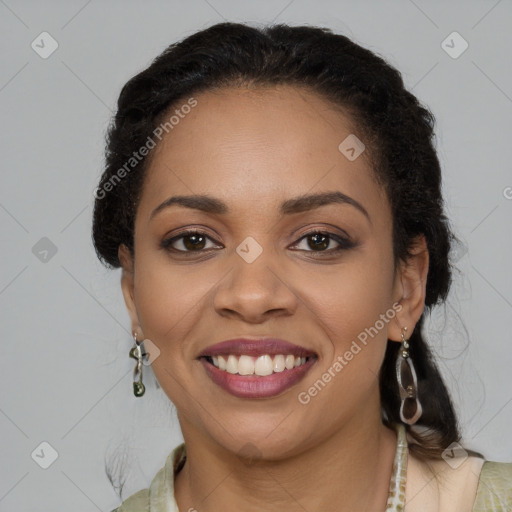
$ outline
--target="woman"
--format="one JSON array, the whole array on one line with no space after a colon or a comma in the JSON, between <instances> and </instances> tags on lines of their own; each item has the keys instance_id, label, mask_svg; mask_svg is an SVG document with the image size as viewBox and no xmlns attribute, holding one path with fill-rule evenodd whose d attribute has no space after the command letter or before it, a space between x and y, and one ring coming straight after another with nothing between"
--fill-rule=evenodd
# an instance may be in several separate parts
<instances>
[{"instance_id":1,"label":"woman","mask_svg":"<svg viewBox=\"0 0 512 512\"><path fill-rule=\"evenodd\" d=\"M432 142L434 118L404 86L400 74L377 55L326 29L280 25L261 29L224 22L197 33L166 49L151 65L124 85L109 133L105 170L96 193L93 234L97 254L109 266L123 268L121 281L135 343L130 355L136 360L134 394L143 396L142 366L145 356L165 393L176 407L184 442L171 453L149 487L126 499L117 511L180 511L288 510L382 511L387 510L429 511L510 510L512 503L512 463L493 463L459 445L460 433L452 402L421 331L426 311L447 297L452 275L448 258L453 236L443 210L440 165Z\"/></svg>"}]
</instances>

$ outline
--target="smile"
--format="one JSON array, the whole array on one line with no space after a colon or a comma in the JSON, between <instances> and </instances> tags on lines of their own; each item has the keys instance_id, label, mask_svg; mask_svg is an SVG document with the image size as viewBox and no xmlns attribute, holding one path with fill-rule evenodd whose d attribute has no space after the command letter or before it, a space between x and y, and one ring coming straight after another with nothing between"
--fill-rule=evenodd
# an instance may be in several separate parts
<instances>
[{"instance_id":1,"label":"smile","mask_svg":"<svg viewBox=\"0 0 512 512\"><path fill-rule=\"evenodd\" d=\"M234 355L225 356L206 356L199 359L211 380L222 389L235 397L247 399L258 399L275 397L283 393L301 380L317 361L317 357L296 357L292 355L285 355L280 354L272 356L264 355L256 357L243 355L238 357Z\"/></svg>"},{"instance_id":2,"label":"smile","mask_svg":"<svg viewBox=\"0 0 512 512\"><path fill-rule=\"evenodd\" d=\"M285 355L281 354L271 356L267 354L256 357L248 355L243 355L237 356L232 354L227 356L210 356L210 362L216 367L231 374L248 375L266 376L292 369L305 364L311 358L307 357L296 357L292 354Z\"/></svg>"}]
</instances>

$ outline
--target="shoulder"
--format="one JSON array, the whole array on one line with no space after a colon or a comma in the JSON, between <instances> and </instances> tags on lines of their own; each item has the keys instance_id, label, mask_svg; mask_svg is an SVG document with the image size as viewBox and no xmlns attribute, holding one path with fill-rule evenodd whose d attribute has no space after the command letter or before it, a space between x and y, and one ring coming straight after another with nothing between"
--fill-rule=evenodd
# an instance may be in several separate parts
<instances>
[{"instance_id":1,"label":"shoulder","mask_svg":"<svg viewBox=\"0 0 512 512\"><path fill-rule=\"evenodd\" d=\"M186 458L186 451L185 444L182 443L171 451L167 458L164 466L158 470L149 487L140 490L123 501L122 504L110 512L149 512L155 510L155 505L165 502L171 505L172 509L165 509L173 512L178 510L174 498L174 477L176 473L180 469Z\"/></svg>"},{"instance_id":2,"label":"shoulder","mask_svg":"<svg viewBox=\"0 0 512 512\"><path fill-rule=\"evenodd\" d=\"M454 458L447 461L443 459L422 460L410 453L408 458L407 471L406 498L407 510L411 512L448 512L471 511L475 500L480 472L484 459L479 457Z\"/></svg>"},{"instance_id":3,"label":"shoulder","mask_svg":"<svg viewBox=\"0 0 512 512\"><path fill-rule=\"evenodd\" d=\"M411 488L406 487L406 495L410 497L409 508L410 512L456 512L461 511L484 512L512 512L512 463L503 463L488 461L480 457L470 456L458 459L453 459L448 462L444 460L429 461L429 463L420 462L412 456L411 461Z\"/></svg>"},{"instance_id":4,"label":"shoulder","mask_svg":"<svg viewBox=\"0 0 512 512\"><path fill-rule=\"evenodd\" d=\"M507 512L512 510L512 462L508 463L504 463L489 461L485 461L481 470L476 498L472 512Z\"/></svg>"}]
</instances>

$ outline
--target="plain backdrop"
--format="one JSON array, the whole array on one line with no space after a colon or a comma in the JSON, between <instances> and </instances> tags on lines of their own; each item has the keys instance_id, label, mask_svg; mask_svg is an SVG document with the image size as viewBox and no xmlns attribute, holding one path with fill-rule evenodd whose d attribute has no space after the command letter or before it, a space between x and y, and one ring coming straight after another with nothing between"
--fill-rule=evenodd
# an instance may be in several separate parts
<instances>
[{"instance_id":1,"label":"plain backdrop","mask_svg":"<svg viewBox=\"0 0 512 512\"><path fill-rule=\"evenodd\" d=\"M0 0L0 36L2 43L0 80L1 142L0 220L1 226L0 306L1 312L0 511L112 510L120 502L104 473L104 460L125 447L126 481L124 497L148 485L172 448L182 440L175 412L145 367L146 397L135 399L131 386L134 361L127 356L133 340L119 285L120 272L105 270L96 258L90 237L93 192L102 169L105 131L123 83L142 69L168 45L196 31L223 20L257 23L279 22L327 26L379 54L402 72L405 83L437 116L437 146L444 173L444 190L448 214L461 241L453 256L459 270L447 306L434 310L427 333L459 412L465 445L497 461L512 461L512 381L511 377L512 259L512 129L512 4L508 1L413 1L267 0L256 2L228 0L152 1L30 1Z\"/></svg>"}]
</instances>

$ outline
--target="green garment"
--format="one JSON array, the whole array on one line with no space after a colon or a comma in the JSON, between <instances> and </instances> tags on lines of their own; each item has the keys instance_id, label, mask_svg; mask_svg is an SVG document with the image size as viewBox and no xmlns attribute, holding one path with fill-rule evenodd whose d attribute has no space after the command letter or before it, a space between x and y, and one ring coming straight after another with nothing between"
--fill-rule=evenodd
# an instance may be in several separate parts
<instances>
[{"instance_id":1,"label":"green garment","mask_svg":"<svg viewBox=\"0 0 512 512\"><path fill-rule=\"evenodd\" d=\"M180 512L174 497L174 477L184 464L186 456L185 444L181 443L169 455L164 466L158 471L149 488L140 490L125 500L120 507L116 508L111 512ZM504 463L484 461L479 479L476 497L472 512L512 512L512 463Z\"/></svg>"}]
</instances>

